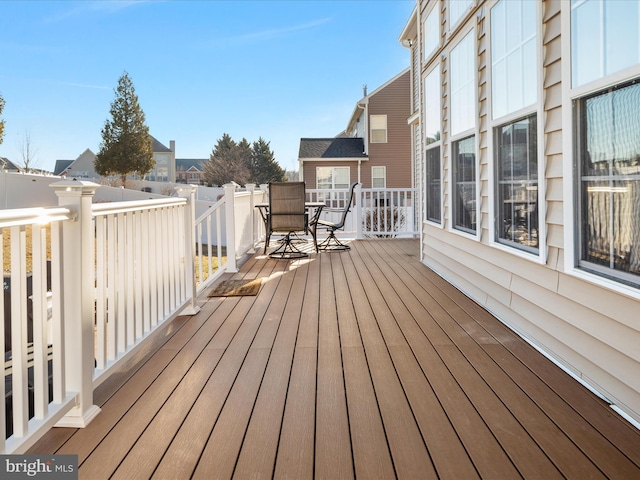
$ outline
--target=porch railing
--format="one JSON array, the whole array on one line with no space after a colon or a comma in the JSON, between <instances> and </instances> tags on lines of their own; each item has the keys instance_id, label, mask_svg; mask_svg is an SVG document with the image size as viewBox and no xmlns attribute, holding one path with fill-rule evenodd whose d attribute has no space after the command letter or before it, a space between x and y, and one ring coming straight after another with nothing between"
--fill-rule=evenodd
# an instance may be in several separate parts
<instances>
[{"instance_id":1,"label":"porch railing","mask_svg":"<svg viewBox=\"0 0 640 480\"><path fill-rule=\"evenodd\" d=\"M253 204L262 200L262 192L249 186L245 192L237 192L234 186L225 187L225 196L199 218L195 218L195 190L192 186L178 187L179 197L125 202L92 203L98 185L89 182L63 181L52 185L59 199L58 207L0 211L0 239L8 244L5 289L10 289L4 323L0 322L0 331L5 353L5 380L0 385L8 415L0 415L0 453L22 453L52 426L84 427L100 412L93 400L93 389L107 378L115 366L141 347L144 341L164 328L175 316L197 313L196 296L225 271L234 271L241 256L254 248L261 222L255 219ZM0 301L0 307L4 309L5 295Z\"/></svg>"},{"instance_id":2,"label":"porch railing","mask_svg":"<svg viewBox=\"0 0 640 480\"><path fill-rule=\"evenodd\" d=\"M61 181L51 185L59 199L56 207L0 211L0 239L7 243L6 256L0 251L0 259L6 267L5 291L11 292L0 299L0 306L5 312L5 322L0 322L0 331L5 353L5 381L0 384L8 414L0 417L0 453L23 453L51 426L84 427L101 411L93 402L94 388L108 378L116 366L142 347L145 340L160 332L178 315L195 314L198 310L197 297L223 273L237 271L237 263L244 254L254 252L256 246L264 237L264 225L254 205L265 200L266 191L249 184L241 191L232 185L225 186L222 198L196 219L195 186L177 186L178 197L119 202L93 203L97 184L80 181ZM406 222L413 214L415 192L410 189L362 189L358 188L353 211L343 234L351 237L415 235L415 222ZM347 191L308 190L310 200L321 198L332 206L344 205Z\"/></svg>"}]
</instances>

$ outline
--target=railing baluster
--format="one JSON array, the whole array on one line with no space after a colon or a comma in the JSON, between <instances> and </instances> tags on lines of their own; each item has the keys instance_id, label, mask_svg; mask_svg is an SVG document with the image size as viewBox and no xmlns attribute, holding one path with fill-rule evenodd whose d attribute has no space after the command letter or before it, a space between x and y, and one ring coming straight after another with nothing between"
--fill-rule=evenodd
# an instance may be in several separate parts
<instances>
[{"instance_id":1,"label":"railing baluster","mask_svg":"<svg viewBox=\"0 0 640 480\"><path fill-rule=\"evenodd\" d=\"M101 370L105 368L107 359L106 350L107 346L106 331L107 324L106 299L105 264L105 233L105 221L104 217L99 217L95 219L96 229L96 328L96 367Z\"/></svg>"}]
</instances>

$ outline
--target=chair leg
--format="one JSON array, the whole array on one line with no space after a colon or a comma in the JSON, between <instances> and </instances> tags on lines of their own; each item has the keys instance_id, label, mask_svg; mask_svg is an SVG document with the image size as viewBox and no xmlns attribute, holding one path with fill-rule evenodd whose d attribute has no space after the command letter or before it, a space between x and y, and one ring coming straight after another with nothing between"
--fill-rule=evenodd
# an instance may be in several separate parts
<instances>
[{"instance_id":1,"label":"chair leg","mask_svg":"<svg viewBox=\"0 0 640 480\"><path fill-rule=\"evenodd\" d=\"M284 238L280 246L275 250L269 254L270 257L276 259L292 259L303 258L308 256L308 254L299 250L292 241L291 236L293 232L289 232Z\"/></svg>"},{"instance_id":2,"label":"chair leg","mask_svg":"<svg viewBox=\"0 0 640 480\"><path fill-rule=\"evenodd\" d=\"M342 251L349 250L351 247L339 241L339 240L335 235L334 230L330 230L328 237L317 245L317 249L324 251Z\"/></svg>"}]
</instances>

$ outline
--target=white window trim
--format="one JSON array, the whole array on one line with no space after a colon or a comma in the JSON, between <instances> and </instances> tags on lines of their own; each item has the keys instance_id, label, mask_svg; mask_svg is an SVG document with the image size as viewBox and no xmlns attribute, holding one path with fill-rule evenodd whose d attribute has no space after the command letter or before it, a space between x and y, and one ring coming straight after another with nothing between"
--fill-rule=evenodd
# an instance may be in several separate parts
<instances>
[{"instance_id":1,"label":"white window trim","mask_svg":"<svg viewBox=\"0 0 640 480\"><path fill-rule=\"evenodd\" d=\"M542 68L535 68L538 75L537 88L537 95L538 101L534 105L526 107L499 118L493 120L492 101L492 70L491 45L488 41L487 81L488 123L489 127L487 152L488 170L488 182L489 200L488 204L489 216L489 245L494 248L536 263L545 264L548 256L547 245L546 204L546 182L545 175L546 167L544 143L544 117L543 113L544 83L544 73ZM509 123L534 113L537 115L538 167L538 232L539 240L538 253L529 252L500 242L496 236L496 205L497 185L495 161L494 131L496 127ZM543 47L542 4L537 2L536 15L536 65L541 67L543 59L542 55ZM491 22L487 21L487 37L491 39ZM496 1L489 9L495 5Z\"/></svg>"},{"instance_id":2,"label":"white window trim","mask_svg":"<svg viewBox=\"0 0 640 480\"><path fill-rule=\"evenodd\" d=\"M386 189L387 187L387 177L386 166L371 166L371 188L382 188ZM384 173L383 177L384 185L383 187L374 187L373 185L374 173L373 175L374 169L381 169Z\"/></svg>"},{"instance_id":3,"label":"white window trim","mask_svg":"<svg viewBox=\"0 0 640 480\"><path fill-rule=\"evenodd\" d=\"M476 6L477 0L472 0L466 11L464 11L460 17L456 20L455 24L452 24L451 19L449 4L452 0L448 0L447 5L446 14L446 18L448 27L448 34L452 35L456 34L457 29L463 25L469 14Z\"/></svg>"},{"instance_id":4,"label":"white window trim","mask_svg":"<svg viewBox=\"0 0 640 480\"><path fill-rule=\"evenodd\" d=\"M369 114L369 143L381 144L385 144L389 142L388 136L389 132L388 133L389 128L388 123L388 115L384 114ZM384 128L385 136L385 142L377 141L373 142L373 132L374 130L371 119L373 117L384 117L385 121L385 130ZM377 131L383 129L374 129Z\"/></svg>"},{"instance_id":5,"label":"white window trim","mask_svg":"<svg viewBox=\"0 0 640 480\"><path fill-rule=\"evenodd\" d=\"M421 133L423 141L421 156L423 163L423 179L425 199L423 210L422 221L438 228L443 229L445 224L444 217L445 210L444 205L445 192L444 185L445 174L444 170L443 153L442 116L440 116L440 140L427 145L426 142L426 134L423 130ZM427 151L436 147L440 147L440 213L441 221L437 222L427 219L426 191L427 187L427 164L426 157ZM423 92L425 84L426 78L436 70L441 76L441 64L437 61L429 70L425 72L421 79L421 99L427 99L426 92ZM440 100L440 112L442 109L442 88L440 88L439 96ZM423 120L423 125L426 125L426 121Z\"/></svg>"},{"instance_id":6,"label":"white window trim","mask_svg":"<svg viewBox=\"0 0 640 480\"><path fill-rule=\"evenodd\" d=\"M432 2L432 8L425 11L422 17L421 24L421 29L423 34L421 38L422 58L423 65L427 65L434 55L442 46L442 32L441 9L440 1ZM427 18L434 11L437 17L436 23L438 26L438 41L431 51L427 52L424 44L426 37L424 34L425 26Z\"/></svg>"},{"instance_id":7,"label":"white window trim","mask_svg":"<svg viewBox=\"0 0 640 480\"><path fill-rule=\"evenodd\" d=\"M561 43L562 58L569 60L562 62L562 123L563 133L562 137L563 165L563 172L572 172L574 167L574 146L575 137L573 121L573 110L572 106L574 99L581 98L590 93L594 93L609 86L628 81L640 76L640 64L573 89L570 84L571 72L571 37L569 33L562 36ZM578 267L576 263L576 245L577 237L575 217L576 205L576 189L574 175L563 175L563 201L564 247L564 273L619 294L635 299L640 301L640 289L587 271ZM562 2L561 9L562 32L570 32L571 25L570 12L570 2Z\"/></svg>"},{"instance_id":8,"label":"white window trim","mask_svg":"<svg viewBox=\"0 0 640 480\"><path fill-rule=\"evenodd\" d=\"M444 214L444 206L442 222L447 224L447 231L464 237L480 241L482 229L481 220L481 201L480 168L479 141L480 135L478 113L478 74L479 60L477 55L475 55L474 68L474 119L475 117L474 127L450 137L447 143L448 161L448 170L446 174L447 185L448 211L449 216L445 219ZM453 196L453 161L452 154L453 148L453 143L473 135L474 136L476 161L475 169L476 195L476 229L475 233L465 232L454 227ZM473 32L473 36L474 48L477 47L477 31L474 25L461 31L458 33L459 38L447 53L448 58L450 58L451 51L464 39L469 32ZM449 68L447 82L447 93L449 118L446 125L450 126L451 122L451 71ZM442 182L446 178L443 175Z\"/></svg>"}]
</instances>

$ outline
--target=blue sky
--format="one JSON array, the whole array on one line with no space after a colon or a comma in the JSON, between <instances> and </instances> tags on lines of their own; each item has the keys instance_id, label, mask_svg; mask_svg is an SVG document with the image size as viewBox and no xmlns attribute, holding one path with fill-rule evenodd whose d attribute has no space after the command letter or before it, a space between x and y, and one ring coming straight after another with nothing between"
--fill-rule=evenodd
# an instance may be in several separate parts
<instances>
[{"instance_id":1,"label":"blue sky","mask_svg":"<svg viewBox=\"0 0 640 480\"><path fill-rule=\"evenodd\" d=\"M28 134L37 167L52 170L57 159L76 159L87 147L97 153L117 82L125 69L131 76L151 134L166 146L175 139L177 158L207 158L223 132L235 139L257 140L260 136L269 142L281 167L296 170L299 141L302 137L332 137L344 129L366 83L370 92L409 66L409 52L397 41L416 3L412 0L164 1L4 1L0 2L0 91L6 103L2 117L6 122L4 142L0 146L0 155L20 163L23 142Z\"/></svg>"}]
</instances>

